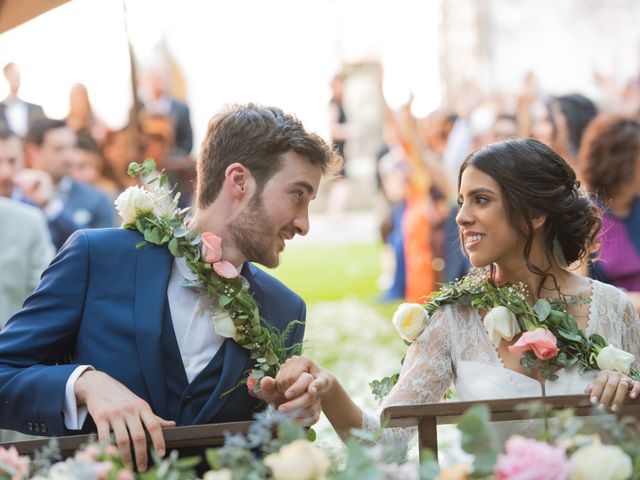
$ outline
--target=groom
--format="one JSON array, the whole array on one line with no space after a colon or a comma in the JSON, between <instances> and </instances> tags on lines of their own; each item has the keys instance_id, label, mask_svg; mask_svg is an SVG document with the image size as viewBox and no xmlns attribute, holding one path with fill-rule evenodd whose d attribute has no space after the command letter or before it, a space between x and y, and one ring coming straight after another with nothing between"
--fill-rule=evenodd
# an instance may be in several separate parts
<instances>
[{"instance_id":1,"label":"groom","mask_svg":"<svg viewBox=\"0 0 640 480\"><path fill-rule=\"evenodd\" d=\"M173 257L166 248L149 245L135 249L142 238L137 231L118 229L76 231L46 270L37 289L0 334L0 427L33 434L66 435L96 430L101 441L113 432L123 458L130 462L132 445L139 470L147 467L146 429L156 450L163 456L165 448L161 428L165 426L250 420L258 402L243 386L228 394L252 364L248 350L215 334L209 313L217 308L199 289L184 284L194 277L184 261ZM223 258L235 266L248 281L262 317L280 331L292 320L305 320L305 303L284 285L249 262L276 268L286 240L309 232L308 205L315 197L322 174L332 171L338 161L330 147L317 135L307 132L298 120L274 107L249 105L233 107L215 116L209 124L198 165L197 208L192 224L198 232L213 232L222 238ZM313 398L303 396L292 401L303 419L317 418L319 407ZM264 401L277 404L284 402L272 382L263 382ZM303 340L304 325L296 325L286 342L288 347Z\"/></svg>"}]
</instances>

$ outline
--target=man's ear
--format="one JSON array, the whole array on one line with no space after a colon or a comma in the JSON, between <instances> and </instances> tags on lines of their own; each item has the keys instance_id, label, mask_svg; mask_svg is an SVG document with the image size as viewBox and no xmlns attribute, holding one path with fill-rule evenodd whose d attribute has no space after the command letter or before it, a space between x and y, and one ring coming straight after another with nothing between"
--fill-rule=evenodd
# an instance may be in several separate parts
<instances>
[{"instance_id":1,"label":"man's ear","mask_svg":"<svg viewBox=\"0 0 640 480\"><path fill-rule=\"evenodd\" d=\"M545 214L539 214L531 217L531 222L533 226L534 230L538 230L542 227L543 227L546 221L547 215Z\"/></svg>"},{"instance_id":2,"label":"man's ear","mask_svg":"<svg viewBox=\"0 0 640 480\"><path fill-rule=\"evenodd\" d=\"M36 144L27 143L24 148L25 157L26 164L22 166L29 166L29 168L36 168L40 169L41 162L40 161L40 149Z\"/></svg>"},{"instance_id":3,"label":"man's ear","mask_svg":"<svg viewBox=\"0 0 640 480\"><path fill-rule=\"evenodd\" d=\"M236 162L229 165L225 171L225 176L224 185L231 196L238 199L242 198L246 193L252 180L252 176L249 170L243 165L240 163Z\"/></svg>"}]
</instances>

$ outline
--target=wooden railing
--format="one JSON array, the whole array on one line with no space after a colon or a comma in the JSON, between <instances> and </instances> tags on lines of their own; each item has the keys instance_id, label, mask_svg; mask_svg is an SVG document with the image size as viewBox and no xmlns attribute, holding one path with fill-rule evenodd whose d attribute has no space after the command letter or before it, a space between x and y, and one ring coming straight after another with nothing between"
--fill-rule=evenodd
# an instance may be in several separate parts
<instances>
[{"instance_id":1,"label":"wooden railing","mask_svg":"<svg viewBox=\"0 0 640 480\"><path fill-rule=\"evenodd\" d=\"M240 422L187 426L167 428L163 429L167 450L186 447L218 447L224 445L224 432L235 433L246 433L253 422ZM61 453L64 458L71 456L79 447L96 439L95 435L77 435L73 436L58 437L58 442ZM14 445L20 454L32 456L35 452L48 444L51 439L0 443L0 447Z\"/></svg>"},{"instance_id":2,"label":"wooden railing","mask_svg":"<svg viewBox=\"0 0 640 480\"><path fill-rule=\"evenodd\" d=\"M466 402L448 402L403 406L393 406L385 408L381 415L382 425L388 428L393 427L418 427L419 447L421 453L426 447L437 453L437 425L451 424L456 423L464 412L471 407L481 403L487 405L491 412L491 420L496 421L518 420L529 418L527 411L520 406L533 401L542 402L555 410L572 408L578 416L603 414L608 413L593 406L586 395L568 395L566 396L536 397ZM623 409L621 415L640 418L640 398L633 400L628 400Z\"/></svg>"}]
</instances>

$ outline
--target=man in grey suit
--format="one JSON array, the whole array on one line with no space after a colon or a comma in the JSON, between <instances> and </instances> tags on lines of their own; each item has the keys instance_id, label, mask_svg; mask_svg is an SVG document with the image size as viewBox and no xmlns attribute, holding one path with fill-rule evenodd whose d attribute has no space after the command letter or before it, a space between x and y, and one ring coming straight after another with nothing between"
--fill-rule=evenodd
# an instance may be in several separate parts
<instances>
[{"instance_id":1,"label":"man in grey suit","mask_svg":"<svg viewBox=\"0 0 640 480\"><path fill-rule=\"evenodd\" d=\"M53 257L54 250L43 214L36 208L11 199L0 197L0 247L0 294L0 328L13 314L18 311L27 297L37 286L41 274Z\"/></svg>"},{"instance_id":2,"label":"man in grey suit","mask_svg":"<svg viewBox=\"0 0 640 480\"><path fill-rule=\"evenodd\" d=\"M0 129L7 128L14 132L17 136L24 137L35 119L44 117L44 113L41 106L27 102L19 98L18 93L21 81L19 69L15 63L10 62L4 66L3 71L6 80L9 86L9 94L0 104Z\"/></svg>"}]
</instances>

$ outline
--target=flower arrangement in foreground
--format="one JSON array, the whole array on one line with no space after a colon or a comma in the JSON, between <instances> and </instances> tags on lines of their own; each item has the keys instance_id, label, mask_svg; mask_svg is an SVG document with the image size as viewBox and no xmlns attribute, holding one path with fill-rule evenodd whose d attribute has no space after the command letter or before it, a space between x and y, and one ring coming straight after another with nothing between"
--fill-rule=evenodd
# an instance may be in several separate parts
<instances>
[{"instance_id":1,"label":"flower arrangement in foreground","mask_svg":"<svg viewBox=\"0 0 640 480\"><path fill-rule=\"evenodd\" d=\"M510 437L502 448L489 420L489 409L480 403L465 412L457 426L461 434L461 447L474 458L468 463L458 463L446 468L440 468L432 452L424 450L422 463L401 463L404 453L376 444L374 433L355 431L344 452L330 454L308 441L304 430L279 413L261 412L247 434L226 434L224 447L206 450L206 459L211 469L203 475L203 480L458 480L476 478L507 480L622 480L640 477L640 433L637 420L625 418L618 420L610 416L575 417L570 409L551 414L543 404L535 403L527 406L530 415L544 425L541 440L514 436ZM201 461L199 457L179 459L175 450L164 460L152 453L154 466L145 473L135 473L123 464L115 446L90 444L65 461L60 461L54 438L51 445L33 461L18 455L14 448L6 449L0 447L0 479L24 480L28 479L75 480L184 480L196 478L195 467Z\"/></svg>"},{"instance_id":2,"label":"flower arrangement in foreground","mask_svg":"<svg viewBox=\"0 0 640 480\"><path fill-rule=\"evenodd\" d=\"M230 338L249 351L256 364L242 384L247 383L249 390L257 394L260 390L260 379L266 375L274 376L287 356L300 352L301 344L285 347L285 341L294 326L300 322L292 321L282 333L260 318L258 307L250 292L248 283L229 262L222 260L222 239L210 231L199 235L187 227L185 218L188 209L178 210L179 193L174 196L172 190L167 187L167 176L155 173L155 161L148 159L141 164L134 162L129 165L128 174L133 177L140 176L146 180L146 188L134 186L124 191L115 201L116 208L123 220L123 227L139 231L144 237L144 241L138 244L137 248L143 248L147 243L166 247L174 257L184 258L188 267L196 277L195 281L187 286L201 286L209 298L217 299L218 306L228 315L213 315L212 320L216 333L226 338Z\"/></svg>"},{"instance_id":3,"label":"flower arrangement in foreground","mask_svg":"<svg viewBox=\"0 0 640 480\"><path fill-rule=\"evenodd\" d=\"M556 369L578 366L582 371L590 369L606 369L619 371L635 380L640 380L640 373L630 368L635 359L633 355L611 345L599 334L587 335L577 324L574 318L567 310L569 301L590 301L582 298L574 299L561 298L550 300L541 298L531 307L527 301L525 285L495 285L489 275L489 269L474 268L462 280L444 285L429 296L429 300L422 305L414 304L401 304L395 313L392 321L403 339L409 344L419 337L428 325L431 315L443 305L458 303L469 305L488 312L484 317L483 322L491 340L497 347L502 338L510 342L516 335L522 333L515 344L509 347L509 351L523 353L519 363L529 374L538 369L544 378L555 381L558 377L555 373ZM398 373L380 380L374 380L370 385L377 399L383 399L397 381Z\"/></svg>"}]
</instances>

